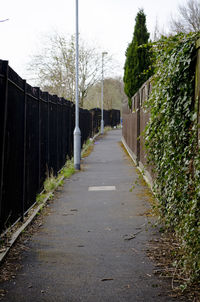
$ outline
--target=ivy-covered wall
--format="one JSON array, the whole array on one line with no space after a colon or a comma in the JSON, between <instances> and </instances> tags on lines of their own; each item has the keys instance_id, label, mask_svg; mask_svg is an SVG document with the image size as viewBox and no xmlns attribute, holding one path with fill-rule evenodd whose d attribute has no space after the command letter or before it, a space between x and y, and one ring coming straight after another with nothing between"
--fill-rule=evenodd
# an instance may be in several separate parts
<instances>
[{"instance_id":1,"label":"ivy-covered wall","mask_svg":"<svg viewBox=\"0 0 200 302\"><path fill-rule=\"evenodd\" d=\"M152 45L155 57L154 62L154 67L155 73L152 79L152 90L145 103L143 110L150 113L150 118L143 136L148 157L148 165L153 166L152 174L154 175L153 190L157 198L160 215L165 226L176 233L180 241L180 259L178 264L188 275L188 282L198 279L200 274L200 164L199 131L200 83L200 65L199 34L192 34L187 35L179 34L179 35L167 38L164 37L159 41Z\"/></svg>"}]
</instances>

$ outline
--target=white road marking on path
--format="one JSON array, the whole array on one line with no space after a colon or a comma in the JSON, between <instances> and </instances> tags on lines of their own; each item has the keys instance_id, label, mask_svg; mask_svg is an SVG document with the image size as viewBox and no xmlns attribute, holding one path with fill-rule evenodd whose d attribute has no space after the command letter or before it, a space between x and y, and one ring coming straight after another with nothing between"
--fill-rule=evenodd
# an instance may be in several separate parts
<instances>
[{"instance_id":1,"label":"white road marking on path","mask_svg":"<svg viewBox=\"0 0 200 302\"><path fill-rule=\"evenodd\" d=\"M91 187L88 187L88 191L112 191L116 190L116 186L95 186Z\"/></svg>"}]
</instances>

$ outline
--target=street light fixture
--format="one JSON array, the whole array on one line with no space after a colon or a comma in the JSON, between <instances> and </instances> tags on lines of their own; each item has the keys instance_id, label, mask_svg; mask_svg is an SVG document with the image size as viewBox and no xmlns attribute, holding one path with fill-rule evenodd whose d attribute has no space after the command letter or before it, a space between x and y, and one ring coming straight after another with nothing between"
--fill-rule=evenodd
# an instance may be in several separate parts
<instances>
[{"instance_id":1,"label":"street light fixture","mask_svg":"<svg viewBox=\"0 0 200 302\"><path fill-rule=\"evenodd\" d=\"M103 110L103 106L104 90L103 92L104 88L104 55L109 54L106 52L102 52L102 78L101 93L101 134L105 133L104 132L104 123Z\"/></svg>"},{"instance_id":2,"label":"street light fixture","mask_svg":"<svg viewBox=\"0 0 200 302\"><path fill-rule=\"evenodd\" d=\"M78 16L78 0L76 0L76 94L75 113L75 120L74 139L74 167L76 170L80 170L81 150L81 132L79 128L79 95L78 91L79 87L78 88L79 82L79 35Z\"/></svg>"},{"instance_id":3,"label":"street light fixture","mask_svg":"<svg viewBox=\"0 0 200 302\"><path fill-rule=\"evenodd\" d=\"M0 20L0 22L5 22L9 20L10 19L2 19L4 20Z\"/></svg>"}]
</instances>

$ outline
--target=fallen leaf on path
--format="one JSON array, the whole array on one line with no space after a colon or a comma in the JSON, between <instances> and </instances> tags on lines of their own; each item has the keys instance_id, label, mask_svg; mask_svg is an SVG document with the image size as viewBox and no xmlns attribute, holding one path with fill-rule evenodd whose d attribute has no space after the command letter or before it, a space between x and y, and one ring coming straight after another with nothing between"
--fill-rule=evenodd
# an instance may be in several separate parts
<instances>
[{"instance_id":1,"label":"fallen leaf on path","mask_svg":"<svg viewBox=\"0 0 200 302\"><path fill-rule=\"evenodd\" d=\"M111 228L108 227L104 229L107 231L111 231Z\"/></svg>"},{"instance_id":2,"label":"fallen leaf on path","mask_svg":"<svg viewBox=\"0 0 200 302\"><path fill-rule=\"evenodd\" d=\"M139 251L134 248L131 248L131 251L132 249L135 253L139 253L137 252Z\"/></svg>"},{"instance_id":3,"label":"fallen leaf on path","mask_svg":"<svg viewBox=\"0 0 200 302\"><path fill-rule=\"evenodd\" d=\"M76 209L72 209L69 211L79 211Z\"/></svg>"},{"instance_id":4,"label":"fallen leaf on path","mask_svg":"<svg viewBox=\"0 0 200 302\"><path fill-rule=\"evenodd\" d=\"M105 278L101 279L101 281L110 281L115 279L112 278Z\"/></svg>"},{"instance_id":5,"label":"fallen leaf on path","mask_svg":"<svg viewBox=\"0 0 200 302\"><path fill-rule=\"evenodd\" d=\"M129 289L130 287L130 285L129 284L124 287Z\"/></svg>"},{"instance_id":6,"label":"fallen leaf on path","mask_svg":"<svg viewBox=\"0 0 200 302\"><path fill-rule=\"evenodd\" d=\"M127 235L127 234L123 236L124 238L124 240L131 240L135 238L137 234L138 235L139 234L144 230L142 229L137 232L136 233Z\"/></svg>"},{"instance_id":7,"label":"fallen leaf on path","mask_svg":"<svg viewBox=\"0 0 200 302\"><path fill-rule=\"evenodd\" d=\"M128 234L130 235L125 235L123 236L125 241L126 239L127 241L131 240L135 238L135 235L133 234Z\"/></svg>"}]
</instances>

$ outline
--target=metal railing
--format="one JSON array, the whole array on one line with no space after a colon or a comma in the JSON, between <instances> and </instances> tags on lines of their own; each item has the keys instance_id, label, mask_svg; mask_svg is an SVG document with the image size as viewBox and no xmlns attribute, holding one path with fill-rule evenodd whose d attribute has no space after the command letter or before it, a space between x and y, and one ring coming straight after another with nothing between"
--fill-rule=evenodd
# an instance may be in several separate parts
<instances>
[{"instance_id":1,"label":"metal railing","mask_svg":"<svg viewBox=\"0 0 200 302\"><path fill-rule=\"evenodd\" d=\"M49 171L55 174L63 167L67 158L73 157L73 134L75 122L75 107L73 103L62 98L43 92L37 87L32 87L19 77L17 73L9 67L8 62L0 60L0 104L1 108L0 113L0 233L18 219L23 218L24 214L35 202L37 194L42 190L44 181ZM98 132L101 121L101 109L95 109L89 110L80 109L81 144ZM115 126L120 123L120 110L111 110L109 111L104 111L105 125Z\"/></svg>"}]
</instances>

